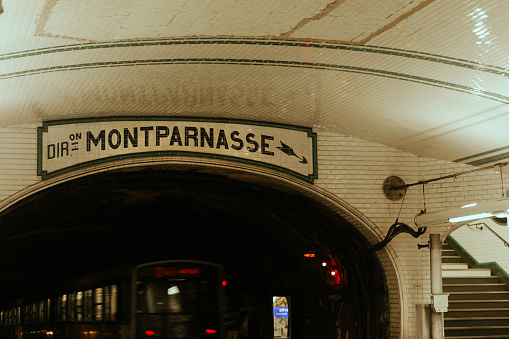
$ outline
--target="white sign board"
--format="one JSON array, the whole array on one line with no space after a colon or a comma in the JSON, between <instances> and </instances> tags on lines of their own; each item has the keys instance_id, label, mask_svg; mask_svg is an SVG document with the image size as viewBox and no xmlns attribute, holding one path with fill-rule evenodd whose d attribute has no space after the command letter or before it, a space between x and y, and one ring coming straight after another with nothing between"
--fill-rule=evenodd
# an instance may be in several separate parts
<instances>
[{"instance_id":1,"label":"white sign board","mask_svg":"<svg viewBox=\"0 0 509 339\"><path fill-rule=\"evenodd\" d=\"M69 171L107 161L113 161L130 157L159 156L202 156L250 163L265 166L292 174L311 182L317 176L316 145L316 134L308 128L246 121L205 119L159 118L118 118L116 119L92 119L46 122L38 129L38 173L44 179Z\"/></svg>"}]
</instances>

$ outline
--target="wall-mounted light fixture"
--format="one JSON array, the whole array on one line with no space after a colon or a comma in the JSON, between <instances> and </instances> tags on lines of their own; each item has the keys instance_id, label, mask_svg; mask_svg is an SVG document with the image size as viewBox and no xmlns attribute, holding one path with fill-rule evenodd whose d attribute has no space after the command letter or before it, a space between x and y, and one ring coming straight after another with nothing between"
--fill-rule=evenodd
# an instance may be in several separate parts
<instances>
[{"instance_id":1,"label":"wall-mounted light fixture","mask_svg":"<svg viewBox=\"0 0 509 339\"><path fill-rule=\"evenodd\" d=\"M450 223L487 218L506 218L509 214L509 199L502 199L484 203L476 203L465 205L459 208L452 209L434 212L422 212L416 215L414 221L416 226L420 227L433 226Z\"/></svg>"}]
</instances>

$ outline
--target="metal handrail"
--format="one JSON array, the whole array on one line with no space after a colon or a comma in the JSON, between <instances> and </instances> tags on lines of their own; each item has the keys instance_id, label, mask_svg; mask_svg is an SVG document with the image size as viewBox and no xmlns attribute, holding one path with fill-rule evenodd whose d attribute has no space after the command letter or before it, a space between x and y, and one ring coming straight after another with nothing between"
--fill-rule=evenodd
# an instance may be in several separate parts
<instances>
[{"instance_id":1,"label":"metal handrail","mask_svg":"<svg viewBox=\"0 0 509 339\"><path fill-rule=\"evenodd\" d=\"M486 227L494 234L503 242L505 246L509 247L509 242L507 241L503 238L495 231L489 226L485 223L479 223L471 225L477 227L479 225L484 225ZM481 230L482 230L482 226L481 226Z\"/></svg>"}]
</instances>

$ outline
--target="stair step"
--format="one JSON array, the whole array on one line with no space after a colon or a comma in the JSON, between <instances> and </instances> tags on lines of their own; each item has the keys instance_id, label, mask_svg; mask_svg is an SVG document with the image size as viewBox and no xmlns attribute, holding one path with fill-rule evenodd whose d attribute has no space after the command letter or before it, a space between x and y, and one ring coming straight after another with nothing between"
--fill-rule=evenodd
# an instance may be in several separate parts
<instances>
[{"instance_id":1,"label":"stair step","mask_svg":"<svg viewBox=\"0 0 509 339\"><path fill-rule=\"evenodd\" d=\"M473 284L494 283L499 283L499 279L495 276L491 276L463 277L444 277L443 275L443 284Z\"/></svg>"},{"instance_id":2,"label":"stair step","mask_svg":"<svg viewBox=\"0 0 509 339\"><path fill-rule=\"evenodd\" d=\"M479 336L487 336L492 339L494 335L505 335L509 336L509 326L470 326L468 327L455 327L445 328L445 333L446 337L453 336L463 336L467 335L472 337Z\"/></svg>"},{"instance_id":3,"label":"stair step","mask_svg":"<svg viewBox=\"0 0 509 339\"><path fill-rule=\"evenodd\" d=\"M449 292L449 300L470 300L474 301L479 300L509 300L509 291L469 291L465 292Z\"/></svg>"},{"instance_id":4,"label":"stair step","mask_svg":"<svg viewBox=\"0 0 509 339\"><path fill-rule=\"evenodd\" d=\"M479 291L507 291L507 285L504 283L485 283L483 284L443 284L443 289L445 293L459 292L468 291L474 292Z\"/></svg>"},{"instance_id":5,"label":"stair step","mask_svg":"<svg viewBox=\"0 0 509 339\"><path fill-rule=\"evenodd\" d=\"M458 256L458 253L454 251L450 250L452 251L445 250L445 252L443 249L441 256L444 257L454 257Z\"/></svg>"},{"instance_id":6,"label":"stair step","mask_svg":"<svg viewBox=\"0 0 509 339\"><path fill-rule=\"evenodd\" d=\"M442 256L442 263L463 263L464 261L462 257L460 256Z\"/></svg>"},{"instance_id":7,"label":"stair step","mask_svg":"<svg viewBox=\"0 0 509 339\"><path fill-rule=\"evenodd\" d=\"M469 277L482 276L487 277L491 276L491 271L490 269L478 268L480 269L474 268L476 269L465 269L443 270L442 273L442 277Z\"/></svg>"},{"instance_id":8,"label":"stair step","mask_svg":"<svg viewBox=\"0 0 509 339\"><path fill-rule=\"evenodd\" d=\"M466 309L449 309L449 311L445 313L445 318L479 318L484 317L488 318L501 317L509 317L509 309L503 308L492 308L488 309L484 308L478 308L470 309L464 308Z\"/></svg>"},{"instance_id":9,"label":"stair step","mask_svg":"<svg viewBox=\"0 0 509 339\"><path fill-rule=\"evenodd\" d=\"M442 246L442 252L443 256L445 254L449 254L453 253L456 254L456 250L451 248L445 247Z\"/></svg>"},{"instance_id":10,"label":"stair step","mask_svg":"<svg viewBox=\"0 0 509 339\"><path fill-rule=\"evenodd\" d=\"M483 336L485 335L477 336L466 336L463 335L459 336L445 336L444 339L486 339L505 338L509 338L509 335L491 335Z\"/></svg>"},{"instance_id":11,"label":"stair step","mask_svg":"<svg viewBox=\"0 0 509 339\"><path fill-rule=\"evenodd\" d=\"M467 263L442 263L442 270L457 270L461 269L462 270L467 269L469 268Z\"/></svg>"},{"instance_id":12,"label":"stair step","mask_svg":"<svg viewBox=\"0 0 509 339\"><path fill-rule=\"evenodd\" d=\"M442 249L442 278L444 292L449 294L449 309L444 315L444 330L446 339L455 339L509 338L509 285L501 281L497 276L493 276L491 269L483 269L469 268L469 263L453 248L448 243L444 243Z\"/></svg>"},{"instance_id":13,"label":"stair step","mask_svg":"<svg viewBox=\"0 0 509 339\"><path fill-rule=\"evenodd\" d=\"M508 326L509 322L509 317L487 317L483 318L445 318L445 328L462 327L466 327L489 326Z\"/></svg>"},{"instance_id":14,"label":"stair step","mask_svg":"<svg viewBox=\"0 0 509 339\"><path fill-rule=\"evenodd\" d=\"M466 309L473 309L477 308L484 309L496 308L509 309L509 300L473 300L475 301L469 300L449 300L449 310Z\"/></svg>"}]
</instances>

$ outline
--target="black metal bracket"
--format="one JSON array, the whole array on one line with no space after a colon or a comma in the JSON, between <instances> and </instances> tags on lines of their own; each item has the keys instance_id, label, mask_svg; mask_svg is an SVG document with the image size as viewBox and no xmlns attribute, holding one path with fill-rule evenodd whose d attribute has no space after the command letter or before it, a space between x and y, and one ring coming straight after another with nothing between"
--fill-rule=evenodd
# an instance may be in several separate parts
<instances>
[{"instance_id":1,"label":"black metal bracket","mask_svg":"<svg viewBox=\"0 0 509 339\"><path fill-rule=\"evenodd\" d=\"M417 244L417 246L419 250L423 248L429 248L429 243L427 244Z\"/></svg>"},{"instance_id":2,"label":"black metal bracket","mask_svg":"<svg viewBox=\"0 0 509 339\"><path fill-rule=\"evenodd\" d=\"M415 232L411 227L406 224L396 221L390 228L384 240L383 240L378 243L373 245L366 249L370 250L377 251L383 248L396 236L401 233L407 233L411 234L415 238L419 237L426 232L426 227L419 228Z\"/></svg>"}]
</instances>

